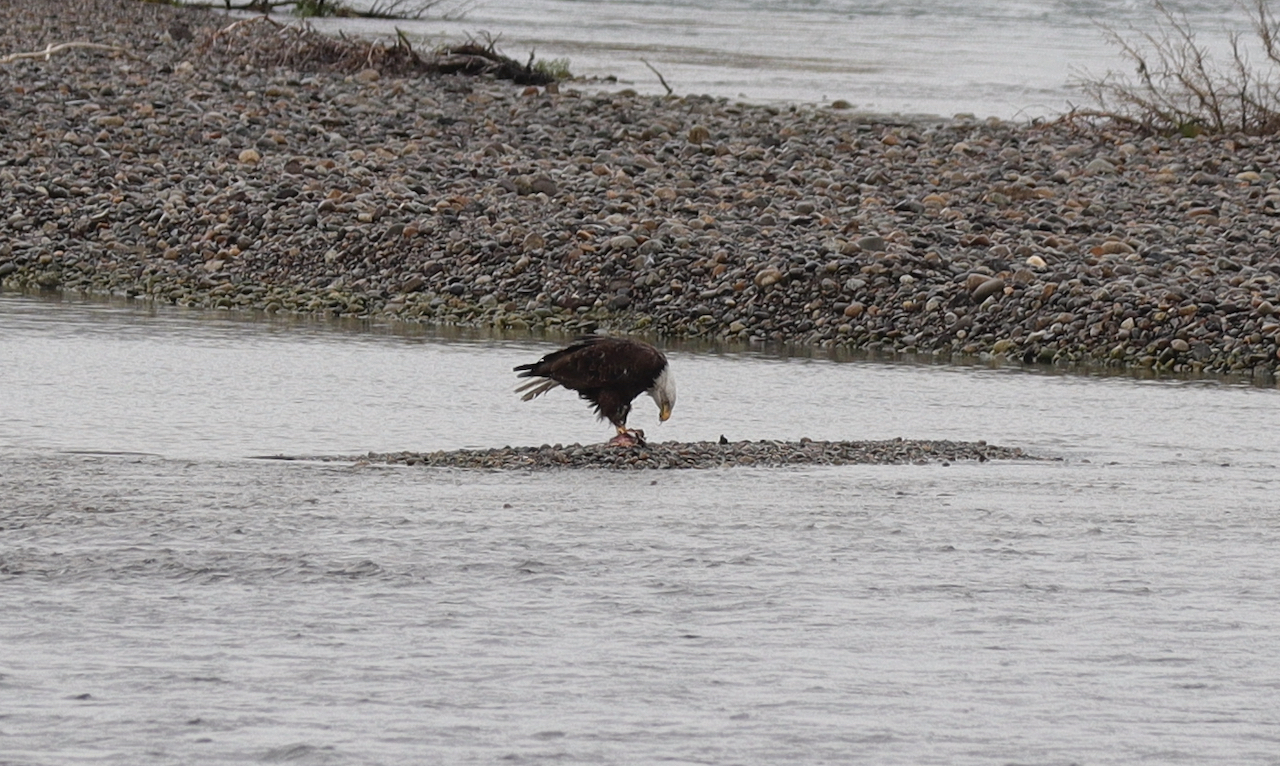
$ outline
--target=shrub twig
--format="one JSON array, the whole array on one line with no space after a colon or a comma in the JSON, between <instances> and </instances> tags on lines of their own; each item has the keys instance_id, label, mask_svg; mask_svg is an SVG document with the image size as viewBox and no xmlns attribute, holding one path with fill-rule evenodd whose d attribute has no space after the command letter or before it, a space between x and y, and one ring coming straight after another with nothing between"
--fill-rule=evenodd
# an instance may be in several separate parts
<instances>
[{"instance_id":1,"label":"shrub twig","mask_svg":"<svg viewBox=\"0 0 1280 766\"><path fill-rule=\"evenodd\" d=\"M1260 68L1251 63L1241 35L1233 32L1228 38L1230 61L1224 66L1213 60L1207 49L1201 45L1185 15L1175 13L1159 0L1151 2L1159 16L1156 32L1140 33L1135 42L1111 27L1103 27L1105 36L1135 68L1136 80L1109 72L1102 77L1083 80L1081 86L1100 106L1102 111L1131 120L1152 131L1192 136L1204 132L1218 133L1237 132L1261 135L1280 133L1280 78L1276 77L1280 61L1280 27L1270 9L1269 0L1252 0L1252 5L1243 5L1266 60Z\"/></svg>"}]
</instances>

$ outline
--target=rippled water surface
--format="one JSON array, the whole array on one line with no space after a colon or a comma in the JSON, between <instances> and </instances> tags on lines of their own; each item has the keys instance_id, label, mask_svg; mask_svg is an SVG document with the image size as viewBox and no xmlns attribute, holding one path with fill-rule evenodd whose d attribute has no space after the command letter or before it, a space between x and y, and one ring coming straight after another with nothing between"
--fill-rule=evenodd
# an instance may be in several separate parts
<instances>
[{"instance_id":1,"label":"rippled water surface","mask_svg":"<svg viewBox=\"0 0 1280 766\"><path fill-rule=\"evenodd\" d=\"M1049 462L670 472L476 472L252 460L250 456L603 440L609 434L564 391L526 404L513 395L511 366L544 353L551 345L49 302L0 294L0 758L7 764L386 763L1170 763L1277 764L1280 751L1280 558L1280 393L1275 388L793 358L670 349L681 392L674 419L659 427L650 401L638 402L634 421L658 438L981 438L1059 459Z\"/></svg>"},{"instance_id":2,"label":"rippled water surface","mask_svg":"<svg viewBox=\"0 0 1280 766\"><path fill-rule=\"evenodd\" d=\"M1104 36L1104 26L1137 43L1144 33L1159 33L1156 10L1145 0L725 0L437 0L422 21L323 20L317 23L324 30L393 35L397 27L427 44L469 36L497 36L499 48L522 62L532 50L542 59L566 58L574 74L586 77L618 76L621 86L657 94L665 92L648 61L678 94L704 94L757 101L820 102L842 99L862 111L1029 118L1060 115L1074 106L1095 106L1077 86L1109 71L1132 73L1133 68ZM1166 0L1165 6L1187 21L1201 45L1214 56L1225 56L1228 32L1250 32L1247 16L1233 0Z\"/></svg>"}]
</instances>

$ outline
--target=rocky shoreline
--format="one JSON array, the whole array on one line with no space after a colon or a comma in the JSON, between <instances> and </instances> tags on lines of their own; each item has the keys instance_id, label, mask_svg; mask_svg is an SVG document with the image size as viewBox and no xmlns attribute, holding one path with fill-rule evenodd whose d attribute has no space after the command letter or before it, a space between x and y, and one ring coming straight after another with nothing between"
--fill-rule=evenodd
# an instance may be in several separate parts
<instances>
[{"instance_id":1,"label":"rocky shoreline","mask_svg":"<svg viewBox=\"0 0 1280 766\"><path fill-rule=\"evenodd\" d=\"M252 54L271 42L246 23L228 40L228 16L129 0L87 0L68 14L53 0L15 0L0 7L0 56L77 40L121 47L125 54L79 48L0 64L0 278L5 289L119 295L182 306L414 321L550 334L605 330L679 339L790 344L871 352L1244 375L1271 382L1280 360L1280 189L1277 142L1251 137L1158 137L1072 119L1033 125L964 118L911 123L828 108L750 106L712 98L598 94L461 76L399 76L371 68L348 71L267 67Z\"/></svg>"},{"instance_id":2,"label":"rocky shoreline","mask_svg":"<svg viewBox=\"0 0 1280 766\"><path fill-rule=\"evenodd\" d=\"M621 470L660 469L701 469L747 467L794 467L815 466L929 464L949 465L956 461L1039 460L1017 448L1007 448L981 442L931 441L897 439L884 441L772 441L768 440L731 442L722 438L721 442L661 442L626 449L603 445L543 445L539 447L507 447L490 449L417 452L372 453L354 457L295 458L283 456L262 457L275 460L316 460L431 467L494 470L604 469Z\"/></svg>"}]
</instances>

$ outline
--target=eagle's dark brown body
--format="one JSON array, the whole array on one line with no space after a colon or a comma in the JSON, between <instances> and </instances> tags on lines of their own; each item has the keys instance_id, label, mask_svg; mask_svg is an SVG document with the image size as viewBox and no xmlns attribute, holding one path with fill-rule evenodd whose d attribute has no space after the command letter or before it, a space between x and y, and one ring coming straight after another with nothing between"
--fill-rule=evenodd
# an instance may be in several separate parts
<instances>
[{"instance_id":1,"label":"eagle's dark brown body","mask_svg":"<svg viewBox=\"0 0 1280 766\"><path fill-rule=\"evenodd\" d=\"M524 392L523 400L529 400L557 386L561 386L576 391L583 398L593 403L599 418L608 419L622 435L627 432L626 423L633 400L642 393L649 393L659 405L660 421L668 419L675 401L675 388L665 356L651 345L635 340L602 336L586 336L578 339L570 346L546 355L537 362L518 366L513 369L522 377L535 379L516 389Z\"/></svg>"}]
</instances>

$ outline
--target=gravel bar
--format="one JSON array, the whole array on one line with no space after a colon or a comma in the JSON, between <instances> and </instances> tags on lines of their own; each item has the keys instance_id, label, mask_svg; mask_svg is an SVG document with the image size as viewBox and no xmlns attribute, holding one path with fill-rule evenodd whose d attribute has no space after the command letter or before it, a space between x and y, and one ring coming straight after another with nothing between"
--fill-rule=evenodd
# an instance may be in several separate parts
<instances>
[{"instance_id":1,"label":"gravel bar","mask_svg":"<svg viewBox=\"0 0 1280 766\"><path fill-rule=\"evenodd\" d=\"M370 453L366 456L329 459L369 463L476 469L564 469L593 468L627 470L642 469L699 469L737 467L833 466L859 464L948 464L955 461L1038 460L1019 449L994 446L984 442L926 441L897 439L885 441L818 441L802 439L798 441L678 442L652 443L644 447L620 448L603 445L544 445L537 447L509 447L481 450L459 450L428 452Z\"/></svg>"},{"instance_id":2,"label":"gravel bar","mask_svg":"<svg viewBox=\"0 0 1280 766\"><path fill-rule=\"evenodd\" d=\"M515 84L482 76L423 76L329 64L267 65L276 28L218 14L130 0L83 0L72 14L56 0L11 0L0 5L0 57L76 40L121 47L127 54L80 47L0 64L0 279L6 289L122 296L186 307L417 322L556 336L601 330L721 343L786 344L874 353L1246 376L1270 382L1280 361L1280 146L1272 138L1156 136L1076 118L1029 124L961 117L934 121L867 116L832 107L749 105L703 96L661 97Z\"/></svg>"}]
</instances>

